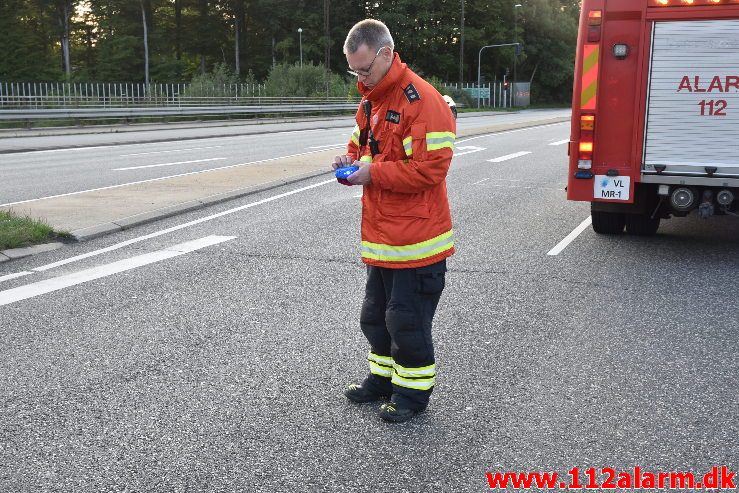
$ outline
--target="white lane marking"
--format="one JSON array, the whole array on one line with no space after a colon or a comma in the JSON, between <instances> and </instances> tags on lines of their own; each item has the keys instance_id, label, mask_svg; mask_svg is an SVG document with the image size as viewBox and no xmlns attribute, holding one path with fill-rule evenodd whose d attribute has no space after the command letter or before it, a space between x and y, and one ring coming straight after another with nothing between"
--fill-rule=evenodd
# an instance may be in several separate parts
<instances>
[{"instance_id":1,"label":"white lane marking","mask_svg":"<svg viewBox=\"0 0 739 493\"><path fill-rule=\"evenodd\" d=\"M68 196L89 192L111 189L126 186L157 181L172 178L192 175L237 167L283 159L290 158L321 152L323 152L319 150L285 156L254 161L245 163L241 163L203 170L183 173L156 178L131 182L115 185L61 194L43 197L35 199L31 199L10 203L0 204L0 207L8 206L26 203L35 201Z\"/></svg>"},{"instance_id":2,"label":"white lane marking","mask_svg":"<svg viewBox=\"0 0 739 493\"><path fill-rule=\"evenodd\" d=\"M33 272L24 271L7 275L3 276L0 277L0 282L1 282L21 277L31 274Z\"/></svg>"},{"instance_id":3,"label":"white lane marking","mask_svg":"<svg viewBox=\"0 0 739 493\"><path fill-rule=\"evenodd\" d=\"M485 182L486 181L490 180L490 178L487 178L483 179L473 183L473 185Z\"/></svg>"},{"instance_id":4,"label":"white lane marking","mask_svg":"<svg viewBox=\"0 0 739 493\"><path fill-rule=\"evenodd\" d=\"M489 162L497 163L509 160L526 155L532 153L529 151L522 151L515 153L511 154L502 156L497 158L486 160Z\"/></svg>"},{"instance_id":5,"label":"white lane marking","mask_svg":"<svg viewBox=\"0 0 739 493\"><path fill-rule=\"evenodd\" d=\"M589 226L592 224L592 218L593 217L589 216L584 220L569 234L553 248L546 255L554 256L560 253Z\"/></svg>"},{"instance_id":6,"label":"white lane marking","mask_svg":"<svg viewBox=\"0 0 739 493\"><path fill-rule=\"evenodd\" d=\"M146 235L127 240L104 248L59 261L32 269L33 271L40 272L46 271L56 267L112 251L122 248L129 245L143 241L195 225L230 214L237 212L282 198L298 193L331 183L336 183L335 179L331 179L277 195L255 202L247 204L169 228Z\"/></svg>"},{"instance_id":7,"label":"white lane marking","mask_svg":"<svg viewBox=\"0 0 739 493\"><path fill-rule=\"evenodd\" d=\"M210 246L237 238L232 236L209 236L199 239L183 243L161 250L95 267L18 287L0 292L0 306L9 304L55 291L150 264L192 252Z\"/></svg>"},{"instance_id":8,"label":"white lane marking","mask_svg":"<svg viewBox=\"0 0 739 493\"><path fill-rule=\"evenodd\" d=\"M68 148L27 151L12 153L13 155L32 154L75 151L97 149L111 149L119 147L129 147L155 145L171 142L178 142L178 143L209 140L231 139L265 135L263 134L245 134L243 135L230 135L188 139L139 143L125 143L101 146L92 146ZM327 130L340 130L340 127L331 127L327 129L310 129L276 132L272 133L277 134L302 133L319 132L323 132Z\"/></svg>"},{"instance_id":9,"label":"white lane marking","mask_svg":"<svg viewBox=\"0 0 739 493\"><path fill-rule=\"evenodd\" d=\"M456 157L472 153L481 151L486 149L486 148L474 146L456 146L455 144L455 151L452 157ZM464 150L462 149L467 149L465 152L457 153L456 150Z\"/></svg>"},{"instance_id":10,"label":"white lane marking","mask_svg":"<svg viewBox=\"0 0 739 493\"><path fill-rule=\"evenodd\" d=\"M186 164L208 162L223 160L228 158L209 158L207 159L195 160L165 163L150 165L135 166L133 167L115 168L111 170L117 171L134 170L148 168L162 167L178 165L182 164Z\"/></svg>"},{"instance_id":11,"label":"white lane marking","mask_svg":"<svg viewBox=\"0 0 739 493\"><path fill-rule=\"evenodd\" d=\"M477 139L496 136L533 130L555 126L571 123L568 121L566 122L556 123L523 128L519 129L512 130L499 132L494 132L486 134L470 137L456 141L455 145Z\"/></svg>"},{"instance_id":12,"label":"white lane marking","mask_svg":"<svg viewBox=\"0 0 739 493\"><path fill-rule=\"evenodd\" d=\"M570 142L570 138L566 139L550 143L548 145L552 146L556 146L568 143Z\"/></svg>"},{"instance_id":13,"label":"white lane marking","mask_svg":"<svg viewBox=\"0 0 739 493\"><path fill-rule=\"evenodd\" d=\"M147 155L167 153L178 152L182 152L196 150L212 149L217 148L222 148L223 146L220 145L216 146L212 146L189 148L179 149L156 151L127 154L120 155L119 157L129 157Z\"/></svg>"},{"instance_id":14,"label":"white lane marking","mask_svg":"<svg viewBox=\"0 0 739 493\"><path fill-rule=\"evenodd\" d=\"M308 149L324 149L337 148L341 148L346 146L346 143L343 143L339 144L324 145L316 146L309 146Z\"/></svg>"}]
</instances>

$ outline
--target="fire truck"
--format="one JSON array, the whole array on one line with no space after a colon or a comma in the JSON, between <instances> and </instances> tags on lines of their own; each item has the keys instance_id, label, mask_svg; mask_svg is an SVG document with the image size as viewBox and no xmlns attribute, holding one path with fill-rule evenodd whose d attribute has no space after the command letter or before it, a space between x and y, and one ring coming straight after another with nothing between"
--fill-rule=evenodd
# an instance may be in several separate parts
<instances>
[{"instance_id":1,"label":"fire truck","mask_svg":"<svg viewBox=\"0 0 739 493\"><path fill-rule=\"evenodd\" d=\"M599 234L617 234L625 231L638 235L655 235L661 219L697 214L703 218L719 215L737 215L739 191L739 0L583 0L579 26L573 95L567 199L591 202L592 227Z\"/></svg>"}]
</instances>

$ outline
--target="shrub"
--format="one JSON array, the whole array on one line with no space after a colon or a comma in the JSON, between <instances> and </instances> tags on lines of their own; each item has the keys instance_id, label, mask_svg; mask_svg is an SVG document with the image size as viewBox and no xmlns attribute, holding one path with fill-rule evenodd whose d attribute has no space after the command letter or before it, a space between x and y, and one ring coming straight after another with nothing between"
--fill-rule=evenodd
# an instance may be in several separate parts
<instances>
[{"instance_id":1,"label":"shrub","mask_svg":"<svg viewBox=\"0 0 739 493\"><path fill-rule=\"evenodd\" d=\"M298 65L283 64L275 65L270 72L265 83L265 89L267 96L278 97L311 97L316 98L327 97L345 97L350 91L349 82L340 75L326 71L323 66L311 64Z\"/></svg>"},{"instance_id":2,"label":"shrub","mask_svg":"<svg viewBox=\"0 0 739 493\"><path fill-rule=\"evenodd\" d=\"M234 96L235 84L238 84L238 78L228 66L222 62L214 66L213 71L208 73L195 75L191 81L191 85L186 88L185 96L190 97L230 97Z\"/></svg>"}]
</instances>

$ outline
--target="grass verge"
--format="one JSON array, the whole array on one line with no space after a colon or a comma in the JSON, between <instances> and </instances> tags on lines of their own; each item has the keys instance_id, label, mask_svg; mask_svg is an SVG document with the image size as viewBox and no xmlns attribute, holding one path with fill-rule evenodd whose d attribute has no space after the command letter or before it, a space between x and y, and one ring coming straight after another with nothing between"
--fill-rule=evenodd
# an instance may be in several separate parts
<instances>
[{"instance_id":1,"label":"grass verge","mask_svg":"<svg viewBox=\"0 0 739 493\"><path fill-rule=\"evenodd\" d=\"M72 236L65 232L55 232L52 227L38 220L28 217L23 217L16 214L11 211L0 211L0 250L25 247L57 240L69 240Z\"/></svg>"}]
</instances>

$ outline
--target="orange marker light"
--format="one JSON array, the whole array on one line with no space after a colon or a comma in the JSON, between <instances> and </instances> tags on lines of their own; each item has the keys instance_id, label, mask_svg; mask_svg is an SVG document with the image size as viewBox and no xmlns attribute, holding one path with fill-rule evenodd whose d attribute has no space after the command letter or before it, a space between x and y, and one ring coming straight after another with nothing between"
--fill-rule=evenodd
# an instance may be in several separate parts
<instances>
[{"instance_id":1,"label":"orange marker light","mask_svg":"<svg viewBox=\"0 0 739 493\"><path fill-rule=\"evenodd\" d=\"M601 25L602 19L602 11L600 10L593 10L589 12L588 23L588 25L593 26L597 26Z\"/></svg>"}]
</instances>

